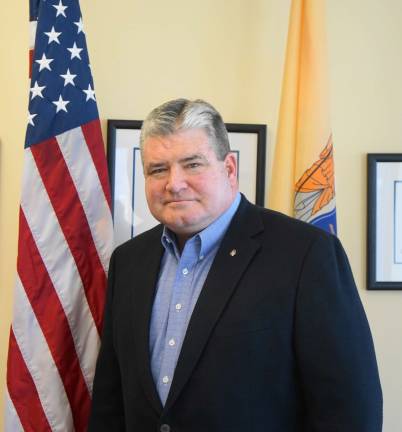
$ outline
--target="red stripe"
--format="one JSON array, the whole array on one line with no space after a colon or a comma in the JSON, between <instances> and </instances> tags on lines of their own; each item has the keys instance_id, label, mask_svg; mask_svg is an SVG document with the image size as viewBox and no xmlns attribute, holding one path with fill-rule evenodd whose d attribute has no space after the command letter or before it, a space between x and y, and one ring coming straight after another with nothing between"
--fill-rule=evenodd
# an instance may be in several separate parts
<instances>
[{"instance_id":1,"label":"red stripe","mask_svg":"<svg viewBox=\"0 0 402 432\"><path fill-rule=\"evenodd\" d=\"M33 63L34 55L34 49L30 49L29 52L29 78L31 78L32 74Z\"/></svg>"},{"instance_id":2,"label":"red stripe","mask_svg":"<svg viewBox=\"0 0 402 432\"><path fill-rule=\"evenodd\" d=\"M25 432L51 432L51 428L46 417L36 388L29 371L27 368L14 334L11 328L10 334L7 369L7 385L10 396L22 425Z\"/></svg>"},{"instance_id":3,"label":"red stripe","mask_svg":"<svg viewBox=\"0 0 402 432\"><path fill-rule=\"evenodd\" d=\"M66 392L71 408L76 431L85 431L90 407L90 395L82 374L69 325L62 306L38 250L22 210L21 209L19 223L20 229L19 236L17 268L20 278L37 319L45 337L51 353L58 370Z\"/></svg>"},{"instance_id":4,"label":"red stripe","mask_svg":"<svg viewBox=\"0 0 402 432\"><path fill-rule=\"evenodd\" d=\"M96 168L102 187L104 193L110 209L111 207L111 199L109 183L108 170L105 155L104 146L99 118L81 126L86 142Z\"/></svg>"},{"instance_id":5,"label":"red stripe","mask_svg":"<svg viewBox=\"0 0 402 432\"><path fill-rule=\"evenodd\" d=\"M32 153L45 187L57 216L65 237L75 261L82 280L87 300L99 333L101 334L106 285L106 276L95 246L87 219L67 166L55 137L31 147Z\"/></svg>"}]
</instances>

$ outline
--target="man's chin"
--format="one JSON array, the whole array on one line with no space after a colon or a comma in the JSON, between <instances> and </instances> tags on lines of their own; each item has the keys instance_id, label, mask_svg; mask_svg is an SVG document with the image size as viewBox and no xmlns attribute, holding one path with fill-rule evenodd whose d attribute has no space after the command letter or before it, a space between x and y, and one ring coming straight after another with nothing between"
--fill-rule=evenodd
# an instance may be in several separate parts
<instances>
[{"instance_id":1,"label":"man's chin","mask_svg":"<svg viewBox=\"0 0 402 432\"><path fill-rule=\"evenodd\" d=\"M183 218L177 218L173 219L169 219L162 223L168 227L171 231L178 235L192 236L193 235L205 228L205 227L199 219Z\"/></svg>"}]
</instances>

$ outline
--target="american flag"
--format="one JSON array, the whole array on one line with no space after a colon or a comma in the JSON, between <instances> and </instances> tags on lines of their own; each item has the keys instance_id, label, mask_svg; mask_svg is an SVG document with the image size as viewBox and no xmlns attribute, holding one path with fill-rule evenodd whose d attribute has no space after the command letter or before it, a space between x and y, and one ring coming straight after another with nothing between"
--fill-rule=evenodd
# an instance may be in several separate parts
<instances>
[{"instance_id":1,"label":"american flag","mask_svg":"<svg viewBox=\"0 0 402 432\"><path fill-rule=\"evenodd\" d=\"M19 227L17 270L14 298L14 316L11 328L8 358L5 427L5 431L85 431L89 414L94 371L100 340L108 263L112 246L112 223L106 162L82 19L78 0L30 0L31 33L35 35L35 44L31 48L31 78Z\"/></svg>"}]
</instances>

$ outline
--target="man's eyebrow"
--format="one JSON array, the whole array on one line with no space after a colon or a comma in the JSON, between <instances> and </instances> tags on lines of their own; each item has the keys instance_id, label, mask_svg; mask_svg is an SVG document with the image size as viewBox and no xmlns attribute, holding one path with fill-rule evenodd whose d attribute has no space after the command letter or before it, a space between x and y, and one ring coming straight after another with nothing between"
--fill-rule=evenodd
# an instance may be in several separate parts
<instances>
[{"instance_id":1,"label":"man's eyebrow","mask_svg":"<svg viewBox=\"0 0 402 432\"><path fill-rule=\"evenodd\" d=\"M164 162L151 162L147 164L147 167L153 167L151 168L155 167L164 166L168 163Z\"/></svg>"},{"instance_id":2,"label":"man's eyebrow","mask_svg":"<svg viewBox=\"0 0 402 432\"><path fill-rule=\"evenodd\" d=\"M204 155L200 154L196 154L180 159L179 162L181 163L185 163L197 161L207 161L206 157Z\"/></svg>"},{"instance_id":3,"label":"man's eyebrow","mask_svg":"<svg viewBox=\"0 0 402 432\"><path fill-rule=\"evenodd\" d=\"M178 162L182 164L183 163L187 163L197 161L207 161L207 159L201 154L195 154L179 159L179 161ZM158 162L150 162L146 165L146 169L148 170L167 166L169 162L165 161L162 161Z\"/></svg>"}]
</instances>

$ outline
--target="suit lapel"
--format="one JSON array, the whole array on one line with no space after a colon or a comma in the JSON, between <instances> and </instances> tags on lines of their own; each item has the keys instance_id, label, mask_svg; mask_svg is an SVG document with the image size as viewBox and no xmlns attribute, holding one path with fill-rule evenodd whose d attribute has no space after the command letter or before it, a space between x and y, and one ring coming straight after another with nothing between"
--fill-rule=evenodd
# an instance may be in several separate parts
<instances>
[{"instance_id":1,"label":"suit lapel","mask_svg":"<svg viewBox=\"0 0 402 432\"><path fill-rule=\"evenodd\" d=\"M151 252L138 256L135 264L136 268L132 281L135 286L133 292L132 302L133 318L133 330L137 361L138 370L136 375L139 377L145 393L150 402L159 415L162 411L162 407L153 379L151 370L149 348L149 331L152 308L160 265L163 252L163 247L160 241L162 229L162 228L155 230L154 238L148 239L146 246L148 250L152 246Z\"/></svg>"},{"instance_id":2,"label":"suit lapel","mask_svg":"<svg viewBox=\"0 0 402 432\"><path fill-rule=\"evenodd\" d=\"M173 405L189 378L204 348L215 325L234 291L239 280L261 245L252 236L263 229L261 220L256 209L243 198L238 210L234 217L217 253L191 317L176 368L171 388L164 408L165 412Z\"/></svg>"}]
</instances>

